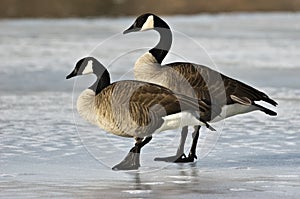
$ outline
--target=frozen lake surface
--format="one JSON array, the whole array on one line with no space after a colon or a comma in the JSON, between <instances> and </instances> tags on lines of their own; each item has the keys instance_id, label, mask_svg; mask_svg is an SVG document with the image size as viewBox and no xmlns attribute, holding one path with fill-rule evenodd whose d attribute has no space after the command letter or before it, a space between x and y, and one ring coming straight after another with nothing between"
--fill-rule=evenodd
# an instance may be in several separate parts
<instances>
[{"instance_id":1,"label":"frozen lake surface","mask_svg":"<svg viewBox=\"0 0 300 199\"><path fill-rule=\"evenodd\" d=\"M73 68L75 63L79 58L91 54L108 66L113 80L133 78L132 69L135 60L157 42L157 34L152 31L136 34L122 35L121 33L133 22L134 18L67 19L51 20L0 20L0 27L0 198L185 198L300 198L300 67L300 13L244 14L232 14L185 16L165 17L174 32L174 43L165 63L181 60L205 64L264 91L279 103L278 108L269 107L278 112L278 117L272 117L256 112L231 118L215 125L221 135L213 137L219 140L207 156L202 144L198 148L198 162L191 164L167 164L153 161L153 157L171 155L175 153L179 138L180 130L163 133L154 136L153 140L143 149L141 159L142 166L139 172L115 172L109 168L122 159L133 144L133 140L112 136L80 119L76 111L72 108L77 95L82 89L86 88L91 80L87 77L73 81L64 78ZM187 140L187 151L191 140Z\"/></svg>"}]
</instances>

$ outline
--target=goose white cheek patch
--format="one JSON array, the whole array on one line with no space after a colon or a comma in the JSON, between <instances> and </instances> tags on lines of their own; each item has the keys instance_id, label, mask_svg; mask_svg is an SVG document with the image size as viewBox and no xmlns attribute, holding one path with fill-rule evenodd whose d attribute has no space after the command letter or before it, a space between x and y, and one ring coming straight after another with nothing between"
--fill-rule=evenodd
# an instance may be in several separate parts
<instances>
[{"instance_id":1,"label":"goose white cheek patch","mask_svg":"<svg viewBox=\"0 0 300 199\"><path fill-rule=\"evenodd\" d=\"M91 60L89 60L85 68L82 73L83 75L93 73L93 61Z\"/></svg>"},{"instance_id":2,"label":"goose white cheek patch","mask_svg":"<svg viewBox=\"0 0 300 199\"><path fill-rule=\"evenodd\" d=\"M150 30L148 29L153 29L154 27L154 22L153 15L150 15L147 19L145 23L143 25L141 29L141 31Z\"/></svg>"}]
</instances>

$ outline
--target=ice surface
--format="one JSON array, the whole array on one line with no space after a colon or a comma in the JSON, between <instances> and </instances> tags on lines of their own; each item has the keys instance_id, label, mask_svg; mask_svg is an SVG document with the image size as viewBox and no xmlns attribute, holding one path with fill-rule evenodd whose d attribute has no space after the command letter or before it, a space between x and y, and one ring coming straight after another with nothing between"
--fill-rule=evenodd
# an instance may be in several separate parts
<instances>
[{"instance_id":1,"label":"ice surface","mask_svg":"<svg viewBox=\"0 0 300 199\"><path fill-rule=\"evenodd\" d=\"M167 164L153 161L154 157L175 154L181 130L167 132L155 135L153 139L142 151L140 172L112 172L110 167L122 159L133 144L133 140L121 138L111 135L83 121L73 109L77 94L92 81L88 76L77 80L72 94L74 82L64 78L71 71L76 60L91 53L109 68L113 80L132 78L132 67L136 58L157 42L157 35L151 31L140 34L123 35L120 33L132 23L133 18L121 18L38 20L0 20L0 27L0 198L147 198L299 198L300 194L300 113L300 68L299 61L300 53L300 13L244 14L230 14L165 17L174 31L174 43L165 63L177 60L185 60L208 65L258 88L266 92L279 103L278 108L269 107L279 112L277 117L270 117L262 113L256 112L227 119L224 123L216 124L221 134L217 143L207 156L200 143L198 150L198 162L193 164ZM187 151L191 141L190 135L187 144ZM202 136L208 133L204 130Z\"/></svg>"}]
</instances>

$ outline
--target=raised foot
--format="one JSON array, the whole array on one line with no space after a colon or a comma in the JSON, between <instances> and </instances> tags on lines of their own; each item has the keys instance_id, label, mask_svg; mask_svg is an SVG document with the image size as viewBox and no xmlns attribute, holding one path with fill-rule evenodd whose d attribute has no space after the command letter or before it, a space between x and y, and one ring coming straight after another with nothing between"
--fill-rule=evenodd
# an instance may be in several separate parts
<instances>
[{"instance_id":1,"label":"raised foot","mask_svg":"<svg viewBox=\"0 0 300 199\"><path fill-rule=\"evenodd\" d=\"M137 153L129 152L125 158L118 164L116 165L111 169L116 170L137 170L140 166L140 153Z\"/></svg>"},{"instance_id":2,"label":"raised foot","mask_svg":"<svg viewBox=\"0 0 300 199\"><path fill-rule=\"evenodd\" d=\"M184 154L183 154L179 156L178 155L166 157L158 157L153 160L156 161L163 161L167 162L182 163L194 162L194 159L197 159L197 156L192 154L189 154L189 156L187 156Z\"/></svg>"}]
</instances>

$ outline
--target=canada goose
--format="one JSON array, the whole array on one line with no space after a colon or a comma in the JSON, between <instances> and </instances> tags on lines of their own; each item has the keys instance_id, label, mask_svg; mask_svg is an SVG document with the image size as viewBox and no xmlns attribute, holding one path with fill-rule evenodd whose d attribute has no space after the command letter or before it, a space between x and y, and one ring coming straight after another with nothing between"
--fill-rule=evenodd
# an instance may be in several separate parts
<instances>
[{"instance_id":1,"label":"canada goose","mask_svg":"<svg viewBox=\"0 0 300 199\"><path fill-rule=\"evenodd\" d=\"M172 42L172 33L168 24L159 17L150 13L139 16L134 23L123 33L137 32L149 30L155 30L160 34L160 39L157 45L139 58L134 65L134 75L137 80L149 82L164 86L177 93L178 93L215 103L222 107L222 111L220 115L207 121L214 122L232 116L257 110L262 111L269 115L273 116L277 115L277 113L262 106L255 103L257 101L264 101L274 106L278 105L275 101L271 99L264 93L252 87L232 78L226 76L205 66L186 62L178 62L161 65L171 46ZM187 134L187 127L183 127L181 141L179 147L175 156L163 158L158 158L155 160L182 162L192 162L196 156L196 147L200 126L195 126L195 130L193 134L193 142L188 158L184 153L184 145Z\"/></svg>"},{"instance_id":2,"label":"canada goose","mask_svg":"<svg viewBox=\"0 0 300 199\"><path fill-rule=\"evenodd\" d=\"M78 61L74 69L66 78L66 80L75 76L90 74L95 74L97 78L95 82L87 89L81 93L77 101L77 109L82 118L98 126L106 131L119 136L135 138L136 142L123 161L112 168L115 170L124 170L137 169L140 165L139 161L141 148L152 139L152 134L166 130L173 129L188 125L204 125L210 129L215 130L204 120L211 117L211 110L209 105L202 101L181 95L177 95L168 89L161 86L150 83L132 80L122 81L111 83L109 73L103 65L93 57L86 57Z\"/></svg>"}]
</instances>

